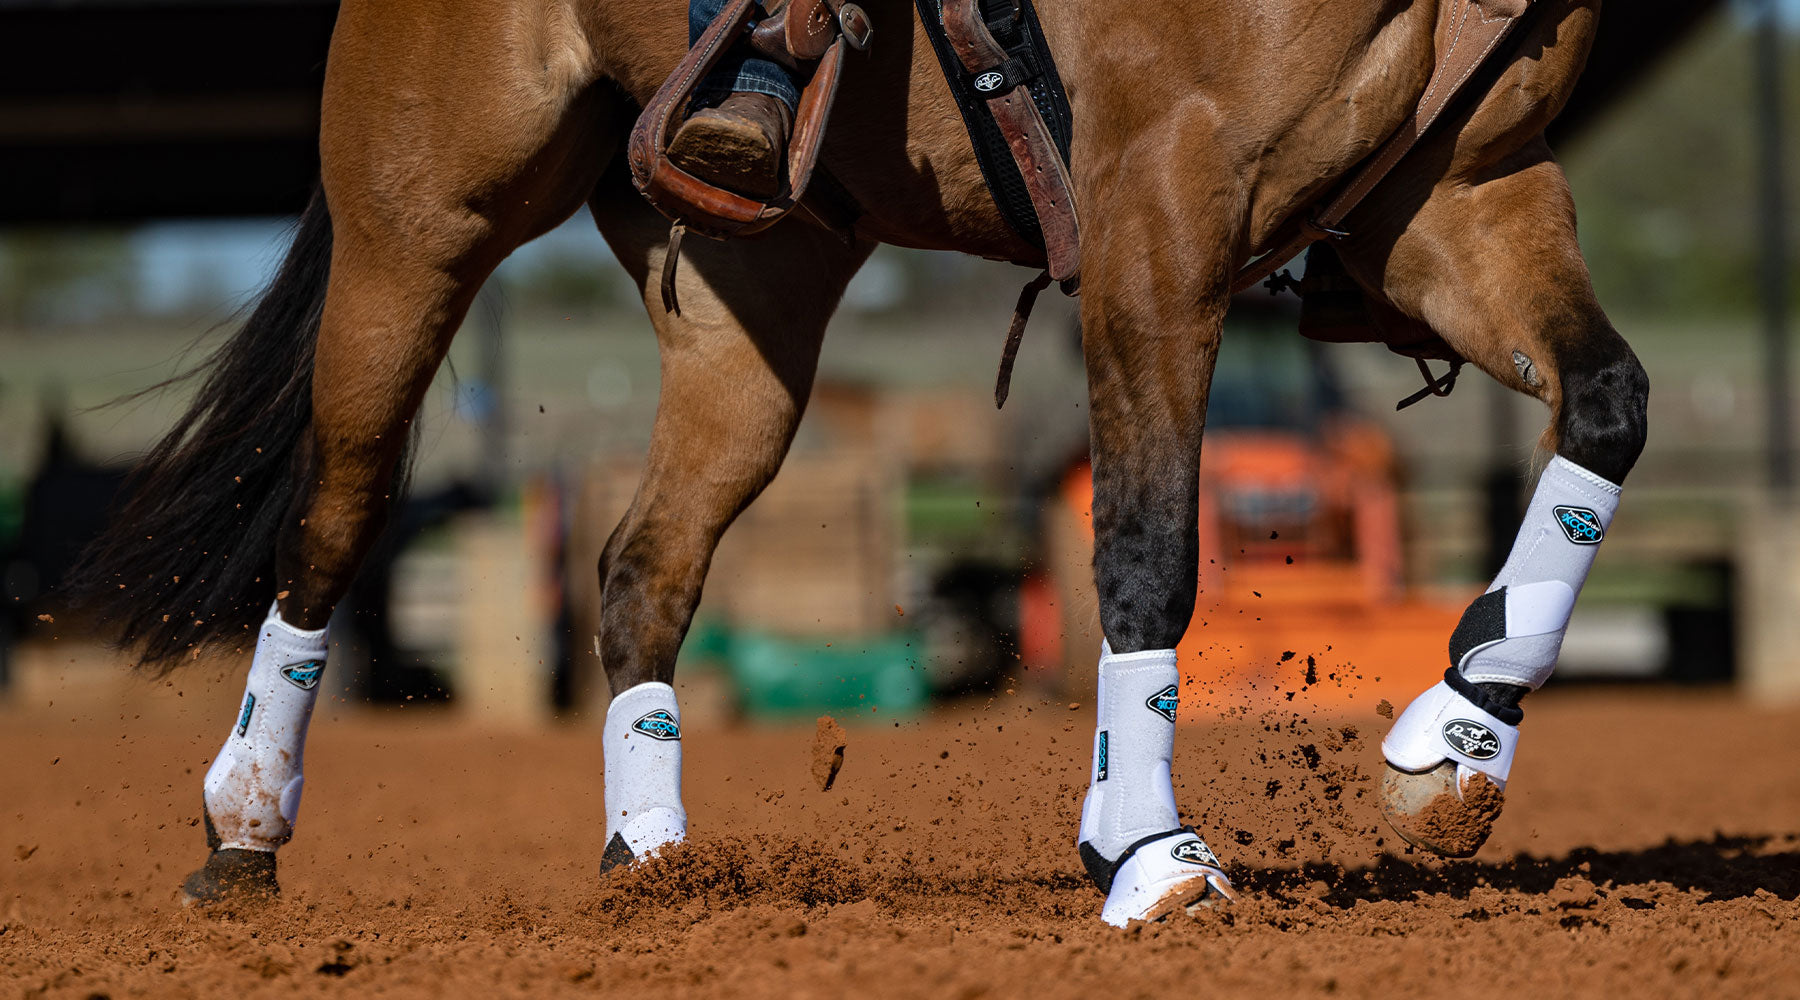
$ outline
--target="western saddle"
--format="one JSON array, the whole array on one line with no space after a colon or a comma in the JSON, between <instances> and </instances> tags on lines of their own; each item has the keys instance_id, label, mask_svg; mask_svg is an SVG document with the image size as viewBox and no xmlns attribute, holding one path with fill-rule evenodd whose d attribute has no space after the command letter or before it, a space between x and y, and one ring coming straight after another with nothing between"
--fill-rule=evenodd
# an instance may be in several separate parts
<instances>
[{"instance_id":1,"label":"western saddle","mask_svg":"<svg viewBox=\"0 0 1800 1000\"><path fill-rule=\"evenodd\" d=\"M757 0L730 0L643 110L629 140L628 159L637 189L673 223L661 281L664 307L679 313L674 281L682 236L690 229L717 240L757 233L798 208L816 224L849 237L849 226L835 221L841 214L806 199L845 62L845 50L867 50L874 29L866 12L852 0L769 0L754 30L745 31L758 9ZM1326 341L1378 341L1417 361L1427 385L1398 406L1404 407L1429 395L1448 395L1464 360L1427 327L1373 301L1351 281L1329 243L1348 236L1343 221L1414 147L1478 74L1531 7L1532 0L1445 0L1452 40L1440 50L1424 93L1408 119L1316 210L1289 220L1271 242L1271 249L1241 267L1231 283L1235 293L1263 281L1273 294L1290 287L1303 295L1302 334ZM1037 217L1046 268L1021 294L1009 332L996 387L997 406L1006 399L1012 362L1037 293L1056 280L1069 295L1079 288L1079 224L1067 165L1028 86L1036 71L997 42L991 28L994 5L1020 19L1030 0L941 0L939 26L961 67L942 61L954 91L976 93L1004 139ZM810 76L801 96L788 152L786 183L775 196L762 201L706 183L670 161L668 146L700 82L731 47L745 40L757 53ZM1297 281L1277 269L1303 251L1309 253L1305 277ZM1435 378L1426 366L1427 357L1450 361L1449 374Z\"/></svg>"}]
</instances>

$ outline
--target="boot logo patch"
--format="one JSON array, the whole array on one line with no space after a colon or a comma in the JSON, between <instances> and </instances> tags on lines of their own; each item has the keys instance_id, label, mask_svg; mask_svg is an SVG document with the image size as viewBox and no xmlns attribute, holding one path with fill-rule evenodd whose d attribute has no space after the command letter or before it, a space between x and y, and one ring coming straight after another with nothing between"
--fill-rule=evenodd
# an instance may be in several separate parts
<instances>
[{"instance_id":1,"label":"boot logo patch","mask_svg":"<svg viewBox=\"0 0 1800 1000\"><path fill-rule=\"evenodd\" d=\"M1175 722L1179 698L1177 685L1171 684L1147 699L1146 704L1151 710L1163 716L1170 722Z\"/></svg>"},{"instance_id":2,"label":"boot logo patch","mask_svg":"<svg viewBox=\"0 0 1800 1000\"><path fill-rule=\"evenodd\" d=\"M1559 526L1570 541L1579 545L1589 545L1598 544L1603 538L1604 530L1597 514L1591 509L1569 506L1555 506L1554 515Z\"/></svg>"},{"instance_id":3,"label":"boot logo patch","mask_svg":"<svg viewBox=\"0 0 1800 1000\"><path fill-rule=\"evenodd\" d=\"M1217 868L1221 867L1220 862L1205 843L1198 839L1182 840L1171 848L1171 856L1176 860L1181 862Z\"/></svg>"},{"instance_id":4,"label":"boot logo patch","mask_svg":"<svg viewBox=\"0 0 1800 1000\"><path fill-rule=\"evenodd\" d=\"M1108 751L1109 735L1107 730L1101 730L1098 735L1096 757L1096 781L1106 781L1108 773Z\"/></svg>"},{"instance_id":5,"label":"boot logo patch","mask_svg":"<svg viewBox=\"0 0 1800 1000\"><path fill-rule=\"evenodd\" d=\"M658 740L673 741L680 739L679 725L673 716L667 710L656 710L641 717L632 724L632 729Z\"/></svg>"},{"instance_id":6,"label":"boot logo patch","mask_svg":"<svg viewBox=\"0 0 1800 1000\"><path fill-rule=\"evenodd\" d=\"M237 723L236 732L239 737L245 736L250 721L255 707L256 701L254 694L246 693Z\"/></svg>"},{"instance_id":7,"label":"boot logo patch","mask_svg":"<svg viewBox=\"0 0 1800 1000\"><path fill-rule=\"evenodd\" d=\"M988 71L977 76L973 81L973 85L976 90L983 93L990 93L998 90L1003 85L1005 77L998 71Z\"/></svg>"},{"instance_id":8,"label":"boot logo patch","mask_svg":"<svg viewBox=\"0 0 1800 1000\"><path fill-rule=\"evenodd\" d=\"M312 690L317 686L325 664L323 660L308 660L283 666L278 672L287 680L302 690Z\"/></svg>"},{"instance_id":9,"label":"boot logo patch","mask_svg":"<svg viewBox=\"0 0 1800 1000\"><path fill-rule=\"evenodd\" d=\"M1441 733L1448 744L1456 753L1475 760L1489 760L1501 753L1502 745L1497 734L1489 727L1469 720L1455 719L1445 724Z\"/></svg>"}]
</instances>

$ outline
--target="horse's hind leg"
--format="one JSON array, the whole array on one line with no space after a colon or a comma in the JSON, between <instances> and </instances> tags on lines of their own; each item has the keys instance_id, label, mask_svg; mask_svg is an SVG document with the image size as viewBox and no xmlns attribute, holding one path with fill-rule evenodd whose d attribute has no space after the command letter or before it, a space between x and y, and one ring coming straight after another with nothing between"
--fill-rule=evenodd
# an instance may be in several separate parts
<instances>
[{"instance_id":1,"label":"horse's hind leg","mask_svg":"<svg viewBox=\"0 0 1800 1000\"><path fill-rule=\"evenodd\" d=\"M1595 299L1576 239L1573 206L1564 178L1541 141L1520 152L1480 184L1443 181L1395 239L1372 248L1353 245L1345 261L1400 310L1431 325L1458 352L1507 386L1545 400L1553 416L1544 440L1556 453L1542 473L1511 554L1490 588L1469 607L1451 638L1446 680L1417 698L1395 724L1383 745L1390 768L1383 796L1388 819L1407 840L1442 854L1465 857L1479 848L1497 816L1522 717L1517 701L1549 679L1572 609L1619 502L1620 486L1646 441L1647 376L1632 351L1610 324Z\"/></svg>"},{"instance_id":2,"label":"horse's hind leg","mask_svg":"<svg viewBox=\"0 0 1800 1000\"><path fill-rule=\"evenodd\" d=\"M210 860L183 885L189 902L276 889L274 851L290 838L301 794L304 739L326 659L326 624L387 518L397 467L413 417L473 297L494 266L515 247L572 214L592 190L608 154L608 110L572 92L528 107L514 100L517 81L503 55L474 44L457 49L450 64L383 59L383 40L406 49L415 43L395 33L366 31L370 7L346 5L339 22L326 93L323 174L332 231L329 277L313 353L310 431L294 465L304 482L275 547L274 607L261 627L240 712L204 782ZM382 98L399 91L432 97L395 108Z\"/></svg>"},{"instance_id":3,"label":"horse's hind leg","mask_svg":"<svg viewBox=\"0 0 1800 1000\"><path fill-rule=\"evenodd\" d=\"M606 825L602 871L644 856L685 835L686 817L680 794L681 753L679 711L672 686L676 656L690 623L715 546L730 523L772 479L786 453L810 392L823 332L843 290L871 247L852 246L798 221L785 222L761 238L722 243L690 238L683 249L679 273L679 315L663 310L658 282L667 225L615 175L592 203L599 227L640 286L658 335L663 383L646 468L629 509L608 540L599 564L603 603L598 648L613 695L604 726Z\"/></svg>"}]
</instances>

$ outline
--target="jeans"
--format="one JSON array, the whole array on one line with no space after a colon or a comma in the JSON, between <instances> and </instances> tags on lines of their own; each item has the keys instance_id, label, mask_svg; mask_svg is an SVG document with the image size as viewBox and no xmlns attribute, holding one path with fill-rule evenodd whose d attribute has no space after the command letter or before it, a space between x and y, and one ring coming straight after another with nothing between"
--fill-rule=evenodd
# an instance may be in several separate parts
<instances>
[{"instance_id":1,"label":"jeans","mask_svg":"<svg viewBox=\"0 0 1800 1000\"><path fill-rule=\"evenodd\" d=\"M777 62L754 55L742 44L727 50L694 94L697 106L712 106L731 92L754 92L772 96L784 102L792 113L797 111L800 88L788 70ZM690 0L689 12L690 46L694 43L722 10L726 0ZM753 15L751 26L757 22Z\"/></svg>"}]
</instances>

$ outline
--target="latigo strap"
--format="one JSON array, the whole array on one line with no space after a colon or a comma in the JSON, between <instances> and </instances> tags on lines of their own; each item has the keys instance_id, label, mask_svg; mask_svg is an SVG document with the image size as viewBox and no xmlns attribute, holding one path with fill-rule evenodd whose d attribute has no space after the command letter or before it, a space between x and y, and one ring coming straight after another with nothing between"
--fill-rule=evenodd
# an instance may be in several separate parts
<instances>
[{"instance_id":1,"label":"latigo strap","mask_svg":"<svg viewBox=\"0 0 1800 1000\"><path fill-rule=\"evenodd\" d=\"M1005 139L1035 210L1043 238L1050 278L1065 282L1078 277L1080 261L1078 221L1068 172L1054 139L1030 92L1029 81L991 33L976 0L944 0L940 19L946 36Z\"/></svg>"}]
</instances>

